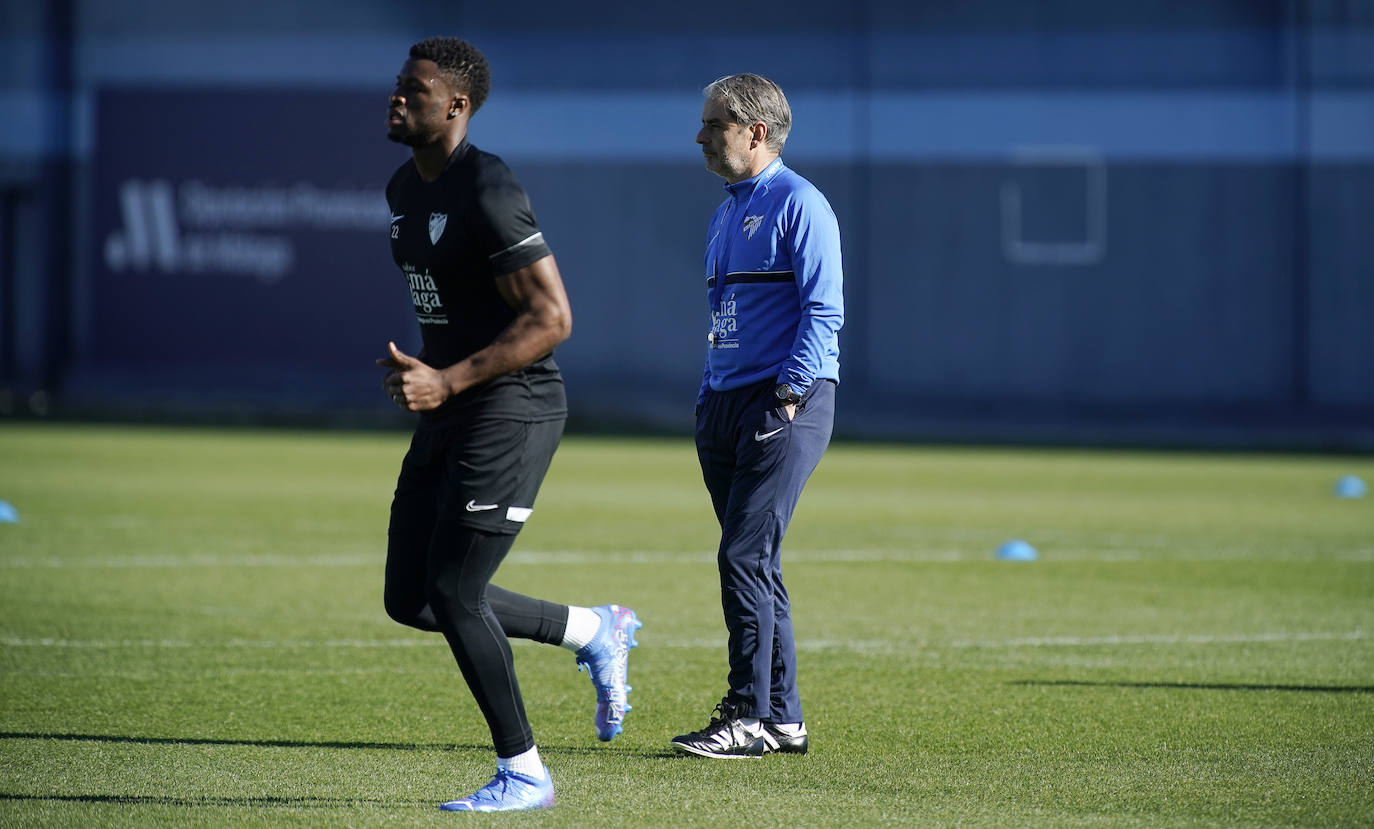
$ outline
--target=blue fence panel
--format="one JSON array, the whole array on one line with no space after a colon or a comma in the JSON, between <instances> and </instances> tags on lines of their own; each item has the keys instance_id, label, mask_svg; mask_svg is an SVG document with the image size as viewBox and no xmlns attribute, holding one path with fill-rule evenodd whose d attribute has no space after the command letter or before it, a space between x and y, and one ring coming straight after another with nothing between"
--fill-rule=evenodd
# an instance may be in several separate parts
<instances>
[{"instance_id":1,"label":"blue fence panel","mask_svg":"<svg viewBox=\"0 0 1374 829\"><path fill-rule=\"evenodd\" d=\"M80 378L103 388L102 375L182 397L206 396L216 400L233 391L248 399L363 399L362 392L377 396L375 357L383 356L388 338L411 344L416 327L402 280L391 260L386 234L388 214L383 191L386 177L407 156L381 138L382 104L365 96L340 91L105 90L97 98L88 349L80 355Z\"/></svg>"},{"instance_id":2,"label":"blue fence panel","mask_svg":"<svg viewBox=\"0 0 1374 829\"><path fill-rule=\"evenodd\" d=\"M1150 411L1182 424L1289 420L1307 432L1374 419L1374 241L1364 228L1374 207L1374 23L1369 4L1238 0L1161 6L1069 0L967 4L802 1L779 26L742 35L709 33L697 11L618 2L577 6L541 0L516 11L479 3L248 0L232 14L160 0L74 6L72 156L87 204L61 232L78 239L66 398L101 406L118 394L252 407L382 413L372 361L386 339L415 340L413 313L386 247L382 185L407 153L382 138L381 105L407 45L437 25L472 38L493 60L494 94L472 125L474 143L506 157L529 191L573 299L574 338L559 350L575 415L587 421L686 428L706 334L700 268L705 221L722 193L694 147L702 85L725 72L751 70L774 76L788 91L796 118L786 160L825 191L841 221L848 276L840 433L927 437L965 434L971 418L995 411L988 434L1015 437L1020 412L1070 432L1086 413L1097 413L1097 439L1131 438L1112 418ZM8 92L13 111L56 117L26 69ZM33 128L0 135L0 161L34 155ZM16 298L40 295L41 270L19 255ZM17 347L44 340L27 318Z\"/></svg>"}]
</instances>

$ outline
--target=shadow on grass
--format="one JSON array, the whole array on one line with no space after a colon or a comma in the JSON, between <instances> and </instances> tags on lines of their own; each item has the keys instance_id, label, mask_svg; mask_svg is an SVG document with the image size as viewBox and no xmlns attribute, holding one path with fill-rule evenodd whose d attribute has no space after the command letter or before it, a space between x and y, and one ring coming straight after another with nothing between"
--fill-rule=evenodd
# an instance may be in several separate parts
<instances>
[{"instance_id":1,"label":"shadow on grass","mask_svg":"<svg viewBox=\"0 0 1374 829\"><path fill-rule=\"evenodd\" d=\"M163 737L30 732L0 732L0 740L34 740L152 745L188 745L286 748L316 748L358 750L431 751L467 750L493 752L492 745L471 745L448 743L396 743L349 741L314 741L269 739L261 740L239 739ZM540 752L547 755L576 754L607 751L606 746L540 746Z\"/></svg>"},{"instance_id":2,"label":"shadow on grass","mask_svg":"<svg viewBox=\"0 0 1374 829\"><path fill-rule=\"evenodd\" d=\"M365 798L273 797L221 797L217 796L197 797L146 796L130 795L97 795L17 794L0 792L0 801L21 801L188 807L257 807L330 809L341 808L355 808L361 805L372 805L389 807L433 805L422 801L399 801Z\"/></svg>"},{"instance_id":3,"label":"shadow on grass","mask_svg":"<svg viewBox=\"0 0 1374 829\"><path fill-rule=\"evenodd\" d=\"M1210 683L1166 682L1120 682L1065 680L1023 680L1007 683L1012 685L1062 687L1102 687L1191 690L1256 691L1273 691L1323 693L1346 693L1367 694L1374 693L1374 686L1342 686L1279 684Z\"/></svg>"},{"instance_id":4,"label":"shadow on grass","mask_svg":"<svg viewBox=\"0 0 1374 829\"><path fill-rule=\"evenodd\" d=\"M202 738L158 737L32 732L0 732L0 739L50 740L55 741L139 744L154 745L195 745L306 748L363 749L409 751L490 748L485 747L450 744L429 744L340 741L262 740Z\"/></svg>"}]
</instances>

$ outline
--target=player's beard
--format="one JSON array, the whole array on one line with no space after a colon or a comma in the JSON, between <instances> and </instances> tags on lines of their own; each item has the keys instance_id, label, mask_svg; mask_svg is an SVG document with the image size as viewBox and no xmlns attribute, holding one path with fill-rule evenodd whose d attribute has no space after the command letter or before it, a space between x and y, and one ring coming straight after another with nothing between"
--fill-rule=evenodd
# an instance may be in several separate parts
<instances>
[{"instance_id":1,"label":"player's beard","mask_svg":"<svg viewBox=\"0 0 1374 829\"><path fill-rule=\"evenodd\" d=\"M401 120L399 124L388 127L387 136L389 140L413 148L436 142L441 138L439 130L425 130L422 124L418 125L411 120L412 116L408 112Z\"/></svg>"},{"instance_id":2,"label":"player's beard","mask_svg":"<svg viewBox=\"0 0 1374 829\"><path fill-rule=\"evenodd\" d=\"M387 134L387 138L393 142L413 147L416 146L415 133L409 129L404 120L400 124L388 127Z\"/></svg>"}]
</instances>

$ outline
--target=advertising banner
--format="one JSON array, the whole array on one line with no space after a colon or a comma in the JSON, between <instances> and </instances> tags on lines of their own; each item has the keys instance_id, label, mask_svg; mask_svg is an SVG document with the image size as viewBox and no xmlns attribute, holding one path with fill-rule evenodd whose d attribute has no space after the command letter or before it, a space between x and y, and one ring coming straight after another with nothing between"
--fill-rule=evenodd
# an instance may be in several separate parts
<instances>
[{"instance_id":1,"label":"advertising banner","mask_svg":"<svg viewBox=\"0 0 1374 829\"><path fill-rule=\"evenodd\" d=\"M364 400L377 396L375 358L383 355L388 338L407 345L417 338L406 285L390 258L384 184L409 152L384 138L385 95L318 90L127 89L102 91L98 96L93 170L89 304L80 369L87 375L103 371L180 387L189 395L239 388L246 393L350 394L353 387Z\"/></svg>"}]
</instances>

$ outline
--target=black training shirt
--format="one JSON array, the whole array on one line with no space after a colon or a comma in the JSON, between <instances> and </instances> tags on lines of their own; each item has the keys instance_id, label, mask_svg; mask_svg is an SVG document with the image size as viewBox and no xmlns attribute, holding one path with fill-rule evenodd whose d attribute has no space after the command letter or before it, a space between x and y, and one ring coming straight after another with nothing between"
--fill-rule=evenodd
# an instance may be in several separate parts
<instances>
[{"instance_id":1,"label":"black training shirt","mask_svg":"<svg viewBox=\"0 0 1374 829\"><path fill-rule=\"evenodd\" d=\"M422 361L438 369L449 367L490 344L512 321L516 314L496 290L495 278L529 265L550 254L523 188L501 158L479 150L464 139L452 154L443 173L434 182L423 182L412 160L400 166L387 185L386 196L391 212L390 234L393 257L408 282L423 341ZM533 421L563 417L566 409L558 368L549 354L528 367L465 391L424 416L435 421L462 413L494 415Z\"/></svg>"}]
</instances>

